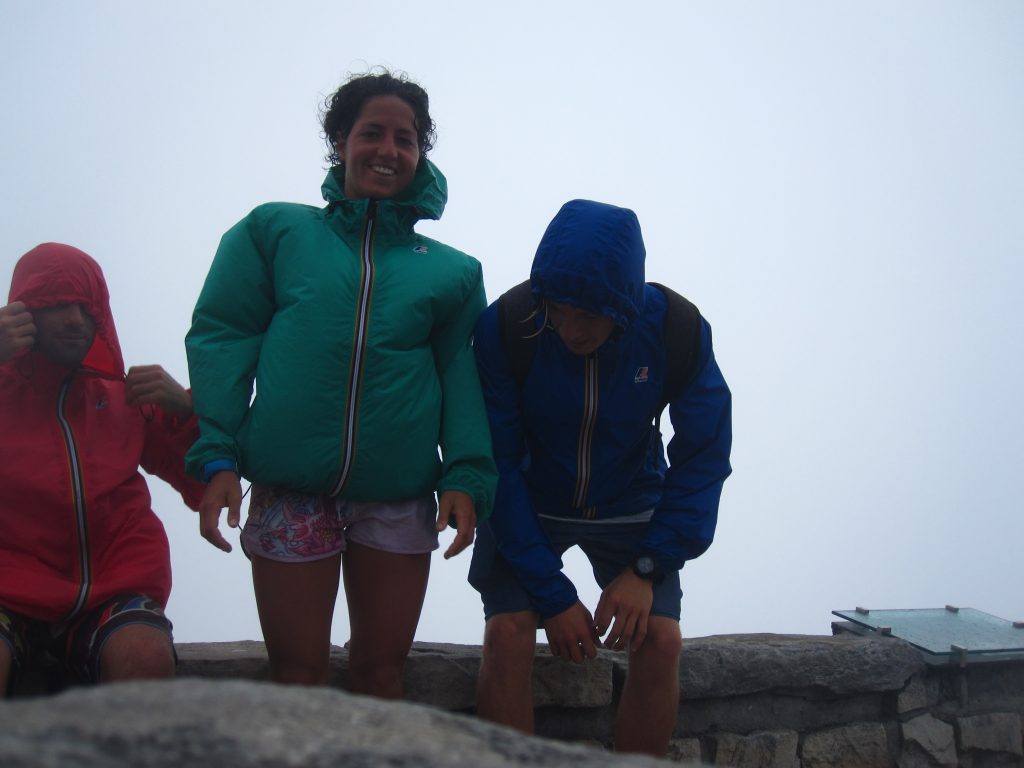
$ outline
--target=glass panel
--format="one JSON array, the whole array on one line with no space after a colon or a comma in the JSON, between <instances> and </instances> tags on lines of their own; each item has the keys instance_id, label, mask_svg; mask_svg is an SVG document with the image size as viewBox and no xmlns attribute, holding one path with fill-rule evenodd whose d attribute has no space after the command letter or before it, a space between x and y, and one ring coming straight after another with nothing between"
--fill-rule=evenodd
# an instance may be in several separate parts
<instances>
[{"instance_id":1,"label":"glass panel","mask_svg":"<svg viewBox=\"0 0 1024 768\"><path fill-rule=\"evenodd\" d=\"M940 655L960 654L963 648L968 654L1024 652L1024 626L971 608L941 609L870 610L859 608L855 610L832 611L835 615L860 625L881 632L883 628L890 628L892 634L929 653Z\"/></svg>"}]
</instances>

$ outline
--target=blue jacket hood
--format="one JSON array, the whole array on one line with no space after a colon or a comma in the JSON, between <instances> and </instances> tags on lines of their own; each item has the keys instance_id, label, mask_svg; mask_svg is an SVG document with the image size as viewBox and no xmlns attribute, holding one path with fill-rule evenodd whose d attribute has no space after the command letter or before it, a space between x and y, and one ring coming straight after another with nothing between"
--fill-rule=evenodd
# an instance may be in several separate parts
<instances>
[{"instance_id":1,"label":"blue jacket hood","mask_svg":"<svg viewBox=\"0 0 1024 768\"><path fill-rule=\"evenodd\" d=\"M591 312L612 318L618 327L625 329L642 310L645 280L644 263L646 253L638 220L633 210L588 200L573 200L565 203L546 229L536 252L531 273L531 284L535 298L572 305Z\"/></svg>"}]
</instances>

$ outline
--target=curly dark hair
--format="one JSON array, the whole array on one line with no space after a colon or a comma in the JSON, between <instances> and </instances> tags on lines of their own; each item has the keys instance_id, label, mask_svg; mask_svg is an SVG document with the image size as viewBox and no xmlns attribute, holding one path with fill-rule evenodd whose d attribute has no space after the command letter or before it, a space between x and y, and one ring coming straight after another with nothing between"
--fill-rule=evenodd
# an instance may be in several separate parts
<instances>
[{"instance_id":1,"label":"curly dark hair","mask_svg":"<svg viewBox=\"0 0 1024 768\"><path fill-rule=\"evenodd\" d=\"M414 113L420 157L424 157L431 150L436 139L435 124L429 114L429 101L427 93L421 86L410 80L405 72L391 72L383 67L376 72L353 75L325 100L320 116L323 132L323 137L328 148L327 160L332 166L341 164L335 141L338 136L346 138L359 116L366 101L376 96L390 95L399 97L411 107Z\"/></svg>"}]
</instances>

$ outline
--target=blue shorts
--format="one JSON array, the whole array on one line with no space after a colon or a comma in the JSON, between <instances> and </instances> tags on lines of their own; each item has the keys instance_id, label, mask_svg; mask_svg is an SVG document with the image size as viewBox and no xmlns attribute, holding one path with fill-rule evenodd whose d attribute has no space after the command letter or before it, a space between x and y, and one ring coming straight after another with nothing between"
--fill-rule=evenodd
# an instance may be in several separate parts
<instances>
[{"instance_id":1,"label":"blue shorts","mask_svg":"<svg viewBox=\"0 0 1024 768\"><path fill-rule=\"evenodd\" d=\"M100 661L104 645L115 632L129 624L144 624L160 630L166 634L173 650L172 625L157 602L143 595L125 593L68 622L52 624L28 618L0 607L0 642L6 643L11 651L12 665L9 687L13 687L15 680L28 663L36 663L56 680L55 688L66 682L80 682L95 683L100 680Z\"/></svg>"},{"instance_id":2,"label":"blue shorts","mask_svg":"<svg viewBox=\"0 0 1024 768\"><path fill-rule=\"evenodd\" d=\"M572 546L579 546L590 562L597 583L603 590L626 568L630 566L648 529L647 522L584 521L537 518L556 554L560 556ZM500 613L536 611L528 594L520 584L512 567L499 553L490 526L485 524L478 528L468 580L481 595L486 619ZM670 570L660 584L654 584L651 615L662 616L679 621L682 595L679 572Z\"/></svg>"}]
</instances>

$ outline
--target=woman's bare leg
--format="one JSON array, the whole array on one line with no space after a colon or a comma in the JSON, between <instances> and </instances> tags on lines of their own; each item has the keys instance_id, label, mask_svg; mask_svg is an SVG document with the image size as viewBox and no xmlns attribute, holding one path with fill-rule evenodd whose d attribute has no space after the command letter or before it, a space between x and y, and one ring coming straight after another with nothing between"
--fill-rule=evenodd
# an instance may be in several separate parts
<instances>
[{"instance_id":1,"label":"woman's bare leg","mask_svg":"<svg viewBox=\"0 0 1024 768\"><path fill-rule=\"evenodd\" d=\"M351 542L342 559L351 630L349 650L349 686L352 692L392 699L402 698L404 665L413 641L423 603L429 574L430 554L402 554L390 553Z\"/></svg>"},{"instance_id":2,"label":"woman's bare leg","mask_svg":"<svg viewBox=\"0 0 1024 768\"><path fill-rule=\"evenodd\" d=\"M253 583L261 624L270 662L271 677L275 682L303 685L326 685L328 681L331 627L339 583L341 554L324 559L298 563L283 562L252 556Z\"/></svg>"}]
</instances>

